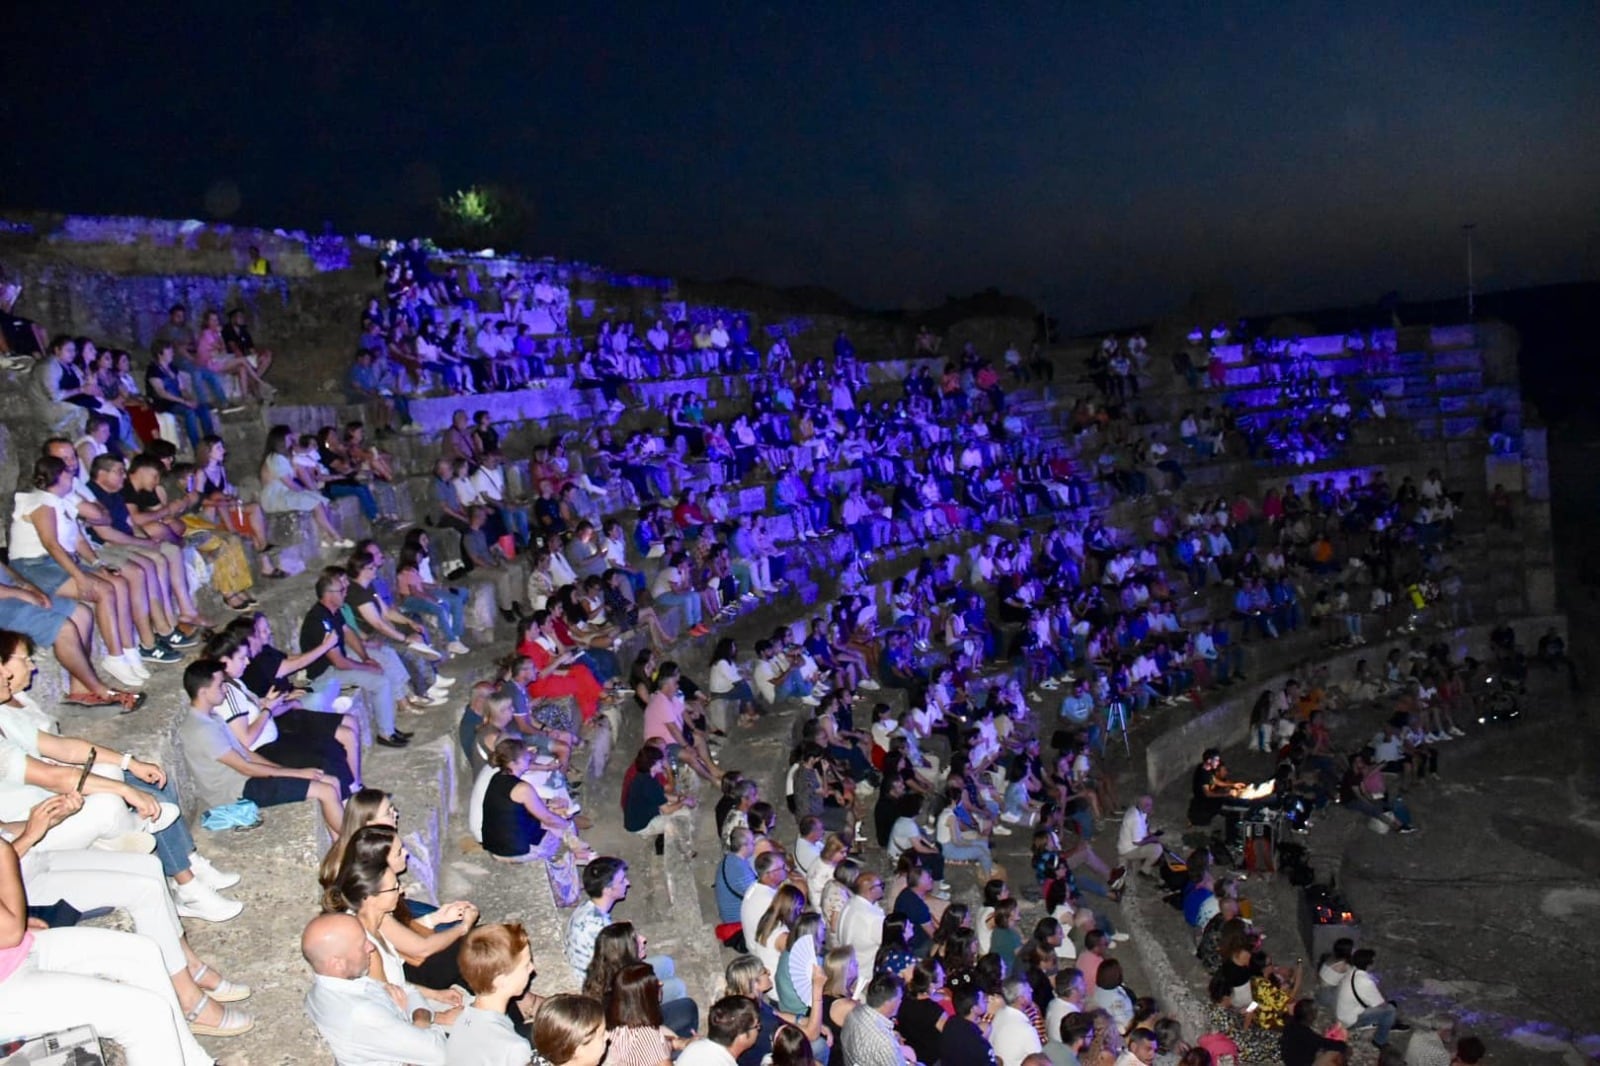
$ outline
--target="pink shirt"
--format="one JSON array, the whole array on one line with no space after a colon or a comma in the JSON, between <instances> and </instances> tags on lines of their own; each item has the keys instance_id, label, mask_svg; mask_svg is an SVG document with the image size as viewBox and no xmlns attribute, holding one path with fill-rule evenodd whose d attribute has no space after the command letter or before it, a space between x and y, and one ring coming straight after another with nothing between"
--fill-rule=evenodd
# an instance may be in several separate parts
<instances>
[{"instance_id":1,"label":"pink shirt","mask_svg":"<svg viewBox=\"0 0 1600 1066\"><path fill-rule=\"evenodd\" d=\"M678 700L658 691L652 695L646 706L643 718L644 727L643 736L645 741L660 738L670 743L676 742L667 728L668 724L675 724L681 733L683 725L683 709Z\"/></svg>"},{"instance_id":2,"label":"pink shirt","mask_svg":"<svg viewBox=\"0 0 1600 1066\"><path fill-rule=\"evenodd\" d=\"M19 943L11 948L0 948L0 982L4 982L27 960L34 943L34 937L31 930L27 930Z\"/></svg>"},{"instance_id":3,"label":"pink shirt","mask_svg":"<svg viewBox=\"0 0 1600 1066\"><path fill-rule=\"evenodd\" d=\"M1073 966L1084 975L1085 987L1092 989L1096 987L1095 983L1099 967L1104 960L1097 953L1085 951L1079 954Z\"/></svg>"},{"instance_id":4,"label":"pink shirt","mask_svg":"<svg viewBox=\"0 0 1600 1066\"><path fill-rule=\"evenodd\" d=\"M219 330L206 329L199 334L196 344L196 360L202 367L212 368L217 356L224 348Z\"/></svg>"}]
</instances>

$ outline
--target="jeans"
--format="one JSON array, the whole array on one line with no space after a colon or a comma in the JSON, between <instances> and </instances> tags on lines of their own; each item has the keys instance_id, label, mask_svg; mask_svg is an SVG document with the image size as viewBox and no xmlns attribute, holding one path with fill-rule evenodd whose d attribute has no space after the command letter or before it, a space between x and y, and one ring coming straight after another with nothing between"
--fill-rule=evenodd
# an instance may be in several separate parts
<instances>
[{"instance_id":1,"label":"jeans","mask_svg":"<svg viewBox=\"0 0 1600 1066\"><path fill-rule=\"evenodd\" d=\"M1022 782L1013 782L1007 786L1003 800L1003 809L1002 813L1016 817L1026 818L1030 812L1029 797L1026 787Z\"/></svg>"},{"instance_id":2,"label":"jeans","mask_svg":"<svg viewBox=\"0 0 1600 1066\"><path fill-rule=\"evenodd\" d=\"M432 617L448 641L460 641L464 633L464 611L468 596L466 590L458 587L442 587L431 597L407 597L400 605L401 611L420 621L419 614Z\"/></svg>"},{"instance_id":3,"label":"jeans","mask_svg":"<svg viewBox=\"0 0 1600 1066\"><path fill-rule=\"evenodd\" d=\"M686 985L675 973L675 962L670 956L660 955L651 955L642 960L652 967L660 983L663 1003L668 1003L672 1001L687 998L689 994Z\"/></svg>"},{"instance_id":4,"label":"jeans","mask_svg":"<svg viewBox=\"0 0 1600 1066\"><path fill-rule=\"evenodd\" d=\"M950 862L977 862L985 878L992 874L993 867L992 855L988 844L981 842L949 843L941 845L943 860Z\"/></svg>"},{"instance_id":5,"label":"jeans","mask_svg":"<svg viewBox=\"0 0 1600 1066\"><path fill-rule=\"evenodd\" d=\"M800 698L809 694L812 689L812 685L802 677L798 670L786 675L776 686L776 698Z\"/></svg>"},{"instance_id":6,"label":"jeans","mask_svg":"<svg viewBox=\"0 0 1600 1066\"><path fill-rule=\"evenodd\" d=\"M508 527L518 545L525 545L531 542L530 518L527 509L501 504L500 511L504 522Z\"/></svg>"},{"instance_id":7,"label":"jeans","mask_svg":"<svg viewBox=\"0 0 1600 1066\"><path fill-rule=\"evenodd\" d=\"M200 404L219 408L227 406L228 402L221 377L216 373L190 363L180 368L189 374L195 393L196 398ZM208 401L207 394L209 389L211 397Z\"/></svg>"},{"instance_id":8,"label":"jeans","mask_svg":"<svg viewBox=\"0 0 1600 1066\"><path fill-rule=\"evenodd\" d=\"M396 691L387 671L377 672L365 669L349 670L331 667L319 677L312 689L322 694L321 704L325 707L339 694L339 688L344 685L352 685L366 695L376 721L380 736L391 736L396 729Z\"/></svg>"},{"instance_id":9,"label":"jeans","mask_svg":"<svg viewBox=\"0 0 1600 1066\"><path fill-rule=\"evenodd\" d=\"M363 514L369 523L376 521L379 511L371 490L365 485L357 482L335 481L324 485L324 492L331 499L353 497L357 499Z\"/></svg>"},{"instance_id":10,"label":"jeans","mask_svg":"<svg viewBox=\"0 0 1600 1066\"><path fill-rule=\"evenodd\" d=\"M414 694L421 697L432 687L437 677L432 660L403 646L382 646L368 643L369 655L382 666L395 692L401 695L408 683Z\"/></svg>"},{"instance_id":11,"label":"jeans","mask_svg":"<svg viewBox=\"0 0 1600 1066\"><path fill-rule=\"evenodd\" d=\"M702 616L702 607L699 595L693 592L686 593L669 592L656 596L656 602L670 607L681 607L685 625L691 628L700 624Z\"/></svg>"},{"instance_id":12,"label":"jeans","mask_svg":"<svg viewBox=\"0 0 1600 1066\"><path fill-rule=\"evenodd\" d=\"M211 408L203 403L197 407L181 406L173 406L169 412L183 423L186 436L189 440L191 447L196 447L203 435L216 435L216 429Z\"/></svg>"},{"instance_id":13,"label":"jeans","mask_svg":"<svg viewBox=\"0 0 1600 1066\"><path fill-rule=\"evenodd\" d=\"M1360 1028L1371 1025L1377 1027L1372 1040L1379 1046L1387 1044L1391 1029L1396 1020L1397 1010L1393 1003L1385 1003L1378 1006L1365 1009L1357 1017L1351 1028Z\"/></svg>"},{"instance_id":14,"label":"jeans","mask_svg":"<svg viewBox=\"0 0 1600 1066\"><path fill-rule=\"evenodd\" d=\"M1098 875L1088 868L1081 866L1073 870L1073 878L1077 885L1082 891L1105 898L1109 898L1109 889L1106 883Z\"/></svg>"},{"instance_id":15,"label":"jeans","mask_svg":"<svg viewBox=\"0 0 1600 1066\"><path fill-rule=\"evenodd\" d=\"M662 1023L680 1037L688 1037L697 1030L699 1023L698 1007L694 1000L686 995L677 998L667 999L667 985L663 982L663 1001L661 1005ZM679 980L679 988L683 987Z\"/></svg>"},{"instance_id":16,"label":"jeans","mask_svg":"<svg viewBox=\"0 0 1600 1066\"><path fill-rule=\"evenodd\" d=\"M604 685L620 675L620 663L615 652L608 648L586 648L577 656L577 661L587 666L598 681Z\"/></svg>"},{"instance_id":17,"label":"jeans","mask_svg":"<svg viewBox=\"0 0 1600 1066\"><path fill-rule=\"evenodd\" d=\"M160 861L164 875L169 878L190 868L189 856L195 851L195 843L184 819L180 817L169 826L155 835L155 853ZM154 796L159 800L181 806L177 790L169 778L167 785L158 787L143 781L131 774L125 774L122 779L130 786Z\"/></svg>"}]
</instances>

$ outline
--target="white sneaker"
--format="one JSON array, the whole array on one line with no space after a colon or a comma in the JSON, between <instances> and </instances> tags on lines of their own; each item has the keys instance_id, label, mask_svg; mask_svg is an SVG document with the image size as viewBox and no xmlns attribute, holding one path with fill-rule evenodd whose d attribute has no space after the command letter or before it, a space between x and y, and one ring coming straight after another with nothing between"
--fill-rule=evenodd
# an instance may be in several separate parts
<instances>
[{"instance_id":1,"label":"white sneaker","mask_svg":"<svg viewBox=\"0 0 1600 1066\"><path fill-rule=\"evenodd\" d=\"M1114 943L1125 943L1131 939L1131 935L1123 932L1118 932L1113 934L1110 938Z\"/></svg>"},{"instance_id":2,"label":"white sneaker","mask_svg":"<svg viewBox=\"0 0 1600 1066\"><path fill-rule=\"evenodd\" d=\"M426 698L448 701L450 694L449 689L440 687L436 685L427 690Z\"/></svg>"},{"instance_id":3,"label":"white sneaker","mask_svg":"<svg viewBox=\"0 0 1600 1066\"><path fill-rule=\"evenodd\" d=\"M416 710L444 706L449 701L442 695L433 695L431 689L429 694L420 697L414 696L408 701L411 707Z\"/></svg>"},{"instance_id":4,"label":"white sneaker","mask_svg":"<svg viewBox=\"0 0 1600 1066\"><path fill-rule=\"evenodd\" d=\"M447 646L447 650L454 655L463 655L470 653L470 648L460 641L451 641Z\"/></svg>"},{"instance_id":5,"label":"white sneaker","mask_svg":"<svg viewBox=\"0 0 1600 1066\"><path fill-rule=\"evenodd\" d=\"M1001 814L1001 821L1010 825L1021 824L1024 820L1021 816L1008 812Z\"/></svg>"},{"instance_id":6,"label":"white sneaker","mask_svg":"<svg viewBox=\"0 0 1600 1066\"><path fill-rule=\"evenodd\" d=\"M191 871L196 879L214 890L221 891L232 887L240 882L242 876L238 873L219 870L207 859L195 851L188 856Z\"/></svg>"},{"instance_id":7,"label":"white sneaker","mask_svg":"<svg viewBox=\"0 0 1600 1066\"><path fill-rule=\"evenodd\" d=\"M144 664L136 648L128 647L122 654L121 659L135 675L145 680L151 679L152 674Z\"/></svg>"},{"instance_id":8,"label":"white sneaker","mask_svg":"<svg viewBox=\"0 0 1600 1066\"><path fill-rule=\"evenodd\" d=\"M160 802L159 807L159 814L153 819L143 819L138 826L138 831L154 834L166 829L174 823L181 813L177 805L167 802Z\"/></svg>"},{"instance_id":9,"label":"white sneaker","mask_svg":"<svg viewBox=\"0 0 1600 1066\"><path fill-rule=\"evenodd\" d=\"M808 695L800 698L800 702L808 706L816 706L820 705L820 700L814 696Z\"/></svg>"},{"instance_id":10,"label":"white sneaker","mask_svg":"<svg viewBox=\"0 0 1600 1066\"><path fill-rule=\"evenodd\" d=\"M874 679L870 678L865 678L860 681L858 688L868 691L879 691L882 685Z\"/></svg>"},{"instance_id":11,"label":"white sneaker","mask_svg":"<svg viewBox=\"0 0 1600 1066\"><path fill-rule=\"evenodd\" d=\"M1008 836L1013 835L1013 831L1004 824L997 824L992 828L992 833L997 836Z\"/></svg>"},{"instance_id":12,"label":"white sneaker","mask_svg":"<svg viewBox=\"0 0 1600 1066\"><path fill-rule=\"evenodd\" d=\"M223 898L215 889L203 883L198 876L182 886L172 882L172 890L175 907L180 916L215 923L227 922L238 916L244 908L244 903Z\"/></svg>"},{"instance_id":13,"label":"white sneaker","mask_svg":"<svg viewBox=\"0 0 1600 1066\"><path fill-rule=\"evenodd\" d=\"M413 641L407 643L406 647L417 654L433 660L439 660L443 658L443 654L429 645L420 641Z\"/></svg>"},{"instance_id":14,"label":"white sneaker","mask_svg":"<svg viewBox=\"0 0 1600 1066\"><path fill-rule=\"evenodd\" d=\"M1467 735L1465 731L1456 726L1451 726L1449 730L1452 736L1459 738Z\"/></svg>"},{"instance_id":15,"label":"white sneaker","mask_svg":"<svg viewBox=\"0 0 1600 1066\"><path fill-rule=\"evenodd\" d=\"M447 690L453 686L456 682L457 678L447 675L436 673L432 687Z\"/></svg>"},{"instance_id":16,"label":"white sneaker","mask_svg":"<svg viewBox=\"0 0 1600 1066\"><path fill-rule=\"evenodd\" d=\"M107 656L101 659L98 665L100 670L111 677L122 687L136 689L142 687L143 679L132 671L124 659Z\"/></svg>"}]
</instances>

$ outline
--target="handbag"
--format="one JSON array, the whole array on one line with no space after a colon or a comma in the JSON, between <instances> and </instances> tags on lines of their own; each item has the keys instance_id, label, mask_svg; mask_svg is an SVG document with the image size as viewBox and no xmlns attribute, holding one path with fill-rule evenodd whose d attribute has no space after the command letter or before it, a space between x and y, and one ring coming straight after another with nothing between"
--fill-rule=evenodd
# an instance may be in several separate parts
<instances>
[{"instance_id":1,"label":"handbag","mask_svg":"<svg viewBox=\"0 0 1600 1066\"><path fill-rule=\"evenodd\" d=\"M580 877L575 857L569 848L559 860L553 859L546 861L545 867L552 894L557 907L563 909L574 907L578 904L582 896Z\"/></svg>"},{"instance_id":2,"label":"handbag","mask_svg":"<svg viewBox=\"0 0 1600 1066\"><path fill-rule=\"evenodd\" d=\"M209 831L218 832L226 830L242 831L255 828L261 824L260 810L255 802L245 799L241 799L231 803L216 806L204 812L201 821L202 827Z\"/></svg>"}]
</instances>

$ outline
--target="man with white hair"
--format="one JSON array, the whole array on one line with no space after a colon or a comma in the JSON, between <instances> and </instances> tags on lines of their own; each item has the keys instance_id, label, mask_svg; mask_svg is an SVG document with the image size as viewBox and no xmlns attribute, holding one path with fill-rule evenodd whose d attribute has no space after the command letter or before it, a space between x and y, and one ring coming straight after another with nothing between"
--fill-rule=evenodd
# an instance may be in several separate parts
<instances>
[{"instance_id":1,"label":"man with white hair","mask_svg":"<svg viewBox=\"0 0 1600 1066\"><path fill-rule=\"evenodd\" d=\"M1032 1001L1031 985L1018 974L1013 974L1002 980L1001 991L1005 1004L995 1013L991 1026L989 1037L993 1049L1002 1066L1021 1066L1026 1056L1042 1051L1042 1044L1029 1016L1022 1008Z\"/></svg>"},{"instance_id":2,"label":"man with white hair","mask_svg":"<svg viewBox=\"0 0 1600 1066\"><path fill-rule=\"evenodd\" d=\"M1149 825L1149 815L1153 808L1153 797L1145 793L1129 806L1122 819L1117 848L1120 865L1128 866L1148 876L1155 874L1163 852L1161 841L1162 830L1152 830Z\"/></svg>"}]
</instances>

